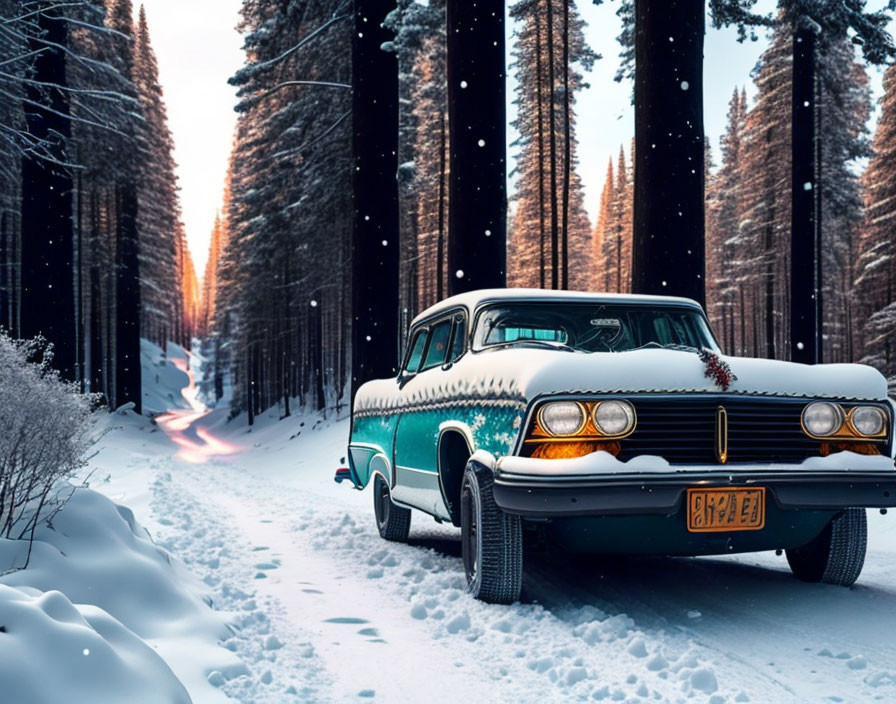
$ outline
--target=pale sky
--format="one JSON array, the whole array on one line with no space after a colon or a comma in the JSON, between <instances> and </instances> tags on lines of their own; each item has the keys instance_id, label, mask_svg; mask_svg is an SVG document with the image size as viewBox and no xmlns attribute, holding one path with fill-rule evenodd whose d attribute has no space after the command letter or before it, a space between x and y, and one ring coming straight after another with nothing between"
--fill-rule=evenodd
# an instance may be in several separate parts
<instances>
[{"instance_id":1,"label":"pale sky","mask_svg":"<svg viewBox=\"0 0 896 704\"><path fill-rule=\"evenodd\" d=\"M235 91L226 81L243 64L242 39L235 29L242 0L143 0L156 53L174 141L184 221L189 245L200 278L204 270L215 213L219 209L235 123ZM597 7L589 0L575 0L587 27L587 39L596 52L603 55L587 78L591 86L580 94L577 107L580 171L585 189L586 207L593 220L597 210L608 158L617 154L621 143L628 150L634 131L630 84L613 82L618 63L620 22L615 13L620 3L609 1ZM736 43L736 31L707 29L704 72L705 127L712 144L714 159L719 160L718 139L724 130L729 98L734 86L745 86L751 99L754 93L750 74L767 42L761 36L759 42ZM873 89L879 95L882 71L870 68ZM775 6L774 0L761 0L756 10L767 11ZM513 99L513 76L508 82L508 102Z\"/></svg>"},{"instance_id":2,"label":"pale sky","mask_svg":"<svg viewBox=\"0 0 896 704\"><path fill-rule=\"evenodd\" d=\"M242 39L235 29L242 0L142 0L146 10L151 37L157 56L170 127L174 138L184 224L192 256L199 276L203 274L216 212L220 209L223 189L236 121L234 89L226 82L243 64ZM135 0L135 14L139 7L139 0Z\"/></svg>"}]
</instances>

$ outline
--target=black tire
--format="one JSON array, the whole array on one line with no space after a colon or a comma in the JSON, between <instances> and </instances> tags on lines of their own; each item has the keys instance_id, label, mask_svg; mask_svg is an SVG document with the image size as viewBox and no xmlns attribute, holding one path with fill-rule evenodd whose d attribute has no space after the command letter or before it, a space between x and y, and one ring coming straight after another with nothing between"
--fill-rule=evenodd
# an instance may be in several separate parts
<instances>
[{"instance_id":1,"label":"black tire","mask_svg":"<svg viewBox=\"0 0 896 704\"><path fill-rule=\"evenodd\" d=\"M818 536L805 546L786 551L787 560L794 575L802 581L850 587L856 582L863 568L867 544L867 522L865 509L849 508L833 519Z\"/></svg>"},{"instance_id":2,"label":"black tire","mask_svg":"<svg viewBox=\"0 0 896 704\"><path fill-rule=\"evenodd\" d=\"M463 563L469 592L476 598L489 603L510 604L518 600L522 588L523 544L521 521L519 517L504 513L495 503L492 492L493 478L491 471L472 460L467 466L463 477L461 491L461 527Z\"/></svg>"},{"instance_id":3,"label":"black tire","mask_svg":"<svg viewBox=\"0 0 896 704\"><path fill-rule=\"evenodd\" d=\"M377 527L380 535L383 539L396 542L406 542L408 538L411 520L411 510L394 504L391 499L391 492L389 486L383 479L381 475L377 474L374 481L374 505Z\"/></svg>"}]
</instances>

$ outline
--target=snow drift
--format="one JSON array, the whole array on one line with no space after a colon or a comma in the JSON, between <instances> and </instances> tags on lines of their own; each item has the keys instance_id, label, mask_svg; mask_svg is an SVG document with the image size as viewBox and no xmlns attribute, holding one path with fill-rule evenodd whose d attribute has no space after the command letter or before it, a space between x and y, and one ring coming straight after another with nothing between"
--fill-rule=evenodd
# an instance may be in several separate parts
<instances>
[{"instance_id":1,"label":"snow drift","mask_svg":"<svg viewBox=\"0 0 896 704\"><path fill-rule=\"evenodd\" d=\"M190 699L186 691L159 655L138 637L102 609L89 605L77 607L59 591L40 593L30 589L17 589L0 585L0 641L0 680L3 684L3 701L27 703L70 701L117 704L125 701L135 704L188 703Z\"/></svg>"},{"instance_id":2,"label":"snow drift","mask_svg":"<svg viewBox=\"0 0 896 704\"><path fill-rule=\"evenodd\" d=\"M152 541L128 509L89 489L78 488L51 525L39 525L27 569L28 542L0 540L0 571L19 568L0 577L0 626L6 626L6 633L0 632L0 674L4 702L11 691L17 693L8 702L127 702L177 703L190 701L183 684L192 692L208 692L203 700L225 699L206 679L211 670L242 669L243 665L217 643L230 634L222 615L210 609L204 587Z\"/></svg>"}]
</instances>

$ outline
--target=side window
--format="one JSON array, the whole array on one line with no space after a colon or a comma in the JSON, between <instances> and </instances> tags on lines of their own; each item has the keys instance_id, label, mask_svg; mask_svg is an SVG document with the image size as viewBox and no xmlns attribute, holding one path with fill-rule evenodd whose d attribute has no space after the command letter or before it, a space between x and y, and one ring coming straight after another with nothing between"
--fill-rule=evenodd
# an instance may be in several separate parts
<instances>
[{"instance_id":1,"label":"side window","mask_svg":"<svg viewBox=\"0 0 896 704\"><path fill-rule=\"evenodd\" d=\"M455 316L454 336L452 340L452 344L450 353L449 360L453 362L460 358L464 353L466 345L466 321L463 315Z\"/></svg>"},{"instance_id":2,"label":"side window","mask_svg":"<svg viewBox=\"0 0 896 704\"><path fill-rule=\"evenodd\" d=\"M431 328L430 341L427 348L425 361L420 370L423 370L442 365L446 358L447 350L451 329L451 320L447 320L438 323Z\"/></svg>"},{"instance_id":3,"label":"side window","mask_svg":"<svg viewBox=\"0 0 896 704\"><path fill-rule=\"evenodd\" d=\"M406 373L413 373L417 372L421 362L427 338L427 330L424 329L419 331L414 338L410 350L405 368Z\"/></svg>"}]
</instances>

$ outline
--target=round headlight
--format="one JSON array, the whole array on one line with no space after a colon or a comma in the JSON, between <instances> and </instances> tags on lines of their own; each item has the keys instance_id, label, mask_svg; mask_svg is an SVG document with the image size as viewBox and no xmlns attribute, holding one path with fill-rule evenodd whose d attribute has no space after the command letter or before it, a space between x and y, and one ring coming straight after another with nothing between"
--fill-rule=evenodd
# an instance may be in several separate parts
<instances>
[{"instance_id":1,"label":"round headlight","mask_svg":"<svg viewBox=\"0 0 896 704\"><path fill-rule=\"evenodd\" d=\"M552 402L544 405L539 412L539 424L548 434L556 436L571 436L581 432L586 422L586 413L580 404L573 402Z\"/></svg>"},{"instance_id":2,"label":"round headlight","mask_svg":"<svg viewBox=\"0 0 896 704\"><path fill-rule=\"evenodd\" d=\"M850 415L851 422L856 431L862 435L867 436L876 436L883 433L886 425L886 416L880 408L872 406L858 406L853 409Z\"/></svg>"},{"instance_id":3,"label":"round headlight","mask_svg":"<svg viewBox=\"0 0 896 704\"><path fill-rule=\"evenodd\" d=\"M803 424L808 433L817 437L824 437L832 435L841 429L843 422L843 414L839 407L831 403L825 402L814 402L806 406L802 415Z\"/></svg>"},{"instance_id":4,"label":"round headlight","mask_svg":"<svg viewBox=\"0 0 896 704\"><path fill-rule=\"evenodd\" d=\"M601 433L607 436L619 436L627 434L633 429L635 422L635 411L631 404L625 401L614 400L599 402L593 413L594 424Z\"/></svg>"}]
</instances>

